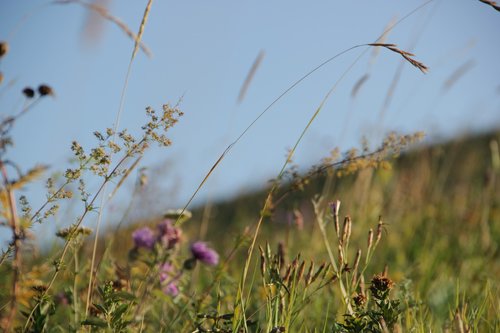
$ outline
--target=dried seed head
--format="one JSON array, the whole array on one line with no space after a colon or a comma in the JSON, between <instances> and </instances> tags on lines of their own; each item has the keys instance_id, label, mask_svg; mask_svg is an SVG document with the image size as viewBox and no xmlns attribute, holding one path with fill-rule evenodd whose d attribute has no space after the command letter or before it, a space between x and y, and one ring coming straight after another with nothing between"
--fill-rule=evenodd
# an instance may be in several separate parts
<instances>
[{"instance_id":1,"label":"dried seed head","mask_svg":"<svg viewBox=\"0 0 500 333\"><path fill-rule=\"evenodd\" d=\"M314 267L315 266L313 261L311 261L308 271L308 272L305 277L305 285L308 286L312 283Z\"/></svg>"},{"instance_id":2,"label":"dried seed head","mask_svg":"<svg viewBox=\"0 0 500 333\"><path fill-rule=\"evenodd\" d=\"M38 87L38 91L41 96L54 96L54 92L52 88L49 86L45 84L43 84Z\"/></svg>"},{"instance_id":3,"label":"dried seed head","mask_svg":"<svg viewBox=\"0 0 500 333\"><path fill-rule=\"evenodd\" d=\"M361 256L361 249L358 249L355 259L353 267L353 271L356 272L359 266L359 264Z\"/></svg>"},{"instance_id":4,"label":"dried seed head","mask_svg":"<svg viewBox=\"0 0 500 333\"><path fill-rule=\"evenodd\" d=\"M341 244L343 244L349 241L350 236L351 232L351 220L350 216L346 216L344 220L343 230L342 233Z\"/></svg>"},{"instance_id":5,"label":"dried seed head","mask_svg":"<svg viewBox=\"0 0 500 333\"><path fill-rule=\"evenodd\" d=\"M31 287L32 289L33 290L38 293L41 294L47 291L48 287L49 286L45 285L39 284L40 285L35 285Z\"/></svg>"},{"instance_id":6,"label":"dried seed head","mask_svg":"<svg viewBox=\"0 0 500 333\"><path fill-rule=\"evenodd\" d=\"M92 229L85 227L77 227L73 225L73 226L67 228L61 229L56 232L56 236L65 239L67 239L71 237L75 237L79 235L87 236L91 234L92 233Z\"/></svg>"},{"instance_id":7,"label":"dried seed head","mask_svg":"<svg viewBox=\"0 0 500 333\"><path fill-rule=\"evenodd\" d=\"M0 72L0 84L3 82L4 78L4 76L2 72Z\"/></svg>"},{"instance_id":8,"label":"dried seed head","mask_svg":"<svg viewBox=\"0 0 500 333\"><path fill-rule=\"evenodd\" d=\"M25 88L24 88L22 92L26 98L30 99L34 97L35 95L35 91L31 87L27 87Z\"/></svg>"},{"instance_id":9,"label":"dried seed head","mask_svg":"<svg viewBox=\"0 0 500 333\"><path fill-rule=\"evenodd\" d=\"M3 41L1 42L0 43L0 58L1 58L8 53L9 49L9 46L7 42Z\"/></svg>"},{"instance_id":10,"label":"dried seed head","mask_svg":"<svg viewBox=\"0 0 500 333\"><path fill-rule=\"evenodd\" d=\"M393 281L387 277L381 274L380 274L373 276L371 283L370 289L372 293L377 294L381 292L383 293L392 289L394 285Z\"/></svg>"},{"instance_id":11,"label":"dried seed head","mask_svg":"<svg viewBox=\"0 0 500 333\"><path fill-rule=\"evenodd\" d=\"M264 254L264 252L261 246L259 246L260 256L260 266L261 274L264 278L266 271L266 262Z\"/></svg>"},{"instance_id":12,"label":"dried seed head","mask_svg":"<svg viewBox=\"0 0 500 333\"><path fill-rule=\"evenodd\" d=\"M383 225L382 219L383 218L379 217L379 221L377 227L376 239L376 243L378 243L380 240L382 235Z\"/></svg>"},{"instance_id":13,"label":"dried seed head","mask_svg":"<svg viewBox=\"0 0 500 333\"><path fill-rule=\"evenodd\" d=\"M297 280L298 282L301 278L302 279L305 269L305 261L302 261L302 262L299 268L297 276Z\"/></svg>"},{"instance_id":14,"label":"dried seed head","mask_svg":"<svg viewBox=\"0 0 500 333\"><path fill-rule=\"evenodd\" d=\"M407 61L412 65L421 70L424 74L428 71L428 67L422 63L416 60L411 58L415 55L411 53L397 48L397 45L393 44L381 43L372 43L366 45L372 46L376 46L383 47L394 52L399 54Z\"/></svg>"},{"instance_id":15,"label":"dried seed head","mask_svg":"<svg viewBox=\"0 0 500 333\"><path fill-rule=\"evenodd\" d=\"M284 274L282 281L283 279L283 283L287 283L289 279L291 274L292 266L290 265L288 265L285 275Z\"/></svg>"},{"instance_id":16,"label":"dried seed head","mask_svg":"<svg viewBox=\"0 0 500 333\"><path fill-rule=\"evenodd\" d=\"M495 1L489 0L478 0L481 2L491 6L493 8L498 11L500 11L500 5L498 5Z\"/></svg>"},{"instance_id":17,"label":"dried seed head","mask_svg":"<svg viewBox=\"0 0 500 333\"><path fill-rule=\"evenodd\" d=\"M368 251L370 250L373 244L373 230L374 229L370 228L368 233L368 237L367 246Z\"/></svg>"},{"instance_id":18,"label":"dried seed head","mask_svg":"<svg viewBox=\"0 0 500 333\"><path fill-rule=\"evenodd\" d=\"M367 298L363 293L358 293L353 297L353 301L356 307L362 307L366 304Z\"/></svg>"},{"instance_id":19,"label":"dried seed head","mask_svg":"<svg viewBox=\"0 0 500 333\"><path fill-rule=\"evenodd\" d=\"M326 265L326 264L324 261L320 266L316 272L313 276L311 280L311 283L315 282L315 281L321 273L325 267Z\"/></svg>"}]
</instances>

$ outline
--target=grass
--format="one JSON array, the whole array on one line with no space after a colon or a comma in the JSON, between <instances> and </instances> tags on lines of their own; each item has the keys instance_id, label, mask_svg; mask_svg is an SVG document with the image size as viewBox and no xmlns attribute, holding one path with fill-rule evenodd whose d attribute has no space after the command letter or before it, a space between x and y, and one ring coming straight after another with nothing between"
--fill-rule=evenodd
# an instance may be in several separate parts
<instances>
[{"instance_id":1,"label":"grass","mask_svg":"<svg viewBox=\"0 0 500 333\"><path fill-rule=\"evenodd\" d=\"M278 175L263 192L247 194L228 202L214 203L188 211L189 204L226 155L273 104L315 71L345 52L360 47L380 47L398 54L409 64L425 73L428 67L394 44L377 41L352 47L334 56L300 78L263 111L219 157L184 208L103 233L83 227L92 212L101 219L102 208L121 187L123 183L140 164L144 153L153 143L166 148L172 143L167 135L183 116L180 105L163 105L160 112L147 107L141 135L135 136L117 128L123 105L117 113L116 127L94 132L96 147L84 148L77 142L72 143L75 166L64 173L62 180L47 179L47 201L35 210L24 196L17 197L15 192L43 174L45 167L37 166L25 173L12 174L17 166L3 157L13 147L12 128L20 116L27 117L35 106L55 93L49 85L23 89L25 104L17 114L3 119L0 125L0 166L3 182L0 192L2 226L10 230L13 239L0 258L0 281L3 287L0 296L0 327L6 331L37 332L96 331L115 332L389 332L500 332L500 249L500 183L499 133L495 133L407 150L422 138L421 132L404 136L390 132L377 149L369 149L367 145L340 154L336 151L306 172L299 172L292 158L303 137L345 74L357 63L356 59L334 85L314 111L284 162ZM73 199L81 209L72 224L55 235L63 241L62 246L38 253L29 247L30 228L36 223L45 223L58 214L60 202ZM129 74L152 8L149 0L137 35L101 7L88 7L121 27L135 42L129 67ZM86 185L87 181L99 181L99 188L92 194ZM1 42L0 57L8 56L8 43ZM247 89L252 77L251 72L241 94ZM481 1L496 9L494 1ZM145 182L137 182L137 188L145 188ZM128 77L122 90L125 96Z\"/></svg>"}]
</instances>

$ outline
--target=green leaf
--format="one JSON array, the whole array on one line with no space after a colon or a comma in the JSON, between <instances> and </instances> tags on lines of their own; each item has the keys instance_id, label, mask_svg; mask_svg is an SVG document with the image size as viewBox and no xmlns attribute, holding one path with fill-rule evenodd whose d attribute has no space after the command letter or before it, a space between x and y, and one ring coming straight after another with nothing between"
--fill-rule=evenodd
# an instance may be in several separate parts
<instances>
[{"instance_id":1,"label":"green leaf","mask_svg":"<svg viewBox=\"0 0 500 333\"><path fill-rule=\"evenodd\" d=\"M121 291L117 292L113 295L116 297L123 300L132 301L136 300L136 296L130 293L124 291Z\"/></svg>"},{"instance_id":2,"label":"green leaf","mask_svg":"<svg viewBox=\"0 0 500 333\"><path fill-rule=\"evenodd\" d=\"M86 325L104 328L106 328L108 327L108 323L104 320L100 318L96 317L88 317L87 319L81 322L82 325Z\"/></svg>"},{"instance_id":3,"label":"green leaf","mask_svg":"<svg viewBox=\"0 0 500 333\"><path fill-rule=\"evenodd\" d=\"M128 304L121 304L113 313L113 321L120 319L124 312L127 311L128 307Z\"/></svg>"}]
</instances>

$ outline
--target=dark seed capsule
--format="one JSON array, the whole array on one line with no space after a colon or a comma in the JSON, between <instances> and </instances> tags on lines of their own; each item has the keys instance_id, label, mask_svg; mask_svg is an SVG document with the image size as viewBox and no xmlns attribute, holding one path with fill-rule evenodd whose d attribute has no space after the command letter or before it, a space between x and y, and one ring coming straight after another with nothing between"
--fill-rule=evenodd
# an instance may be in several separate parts
<instances>
[{"instance_id":1,"label":"dark seed capsule","mask_svg":"<svg viewBox=\"0 0 500 333\"><path fill-rule=\"evenodd\" d=\"M22 92L26 98L33 98L35 94L34 88L33 90L31 87L28 87L24 88Z\"/></svg>"},{"instance_id":2,"label":"dark seed capsule","mask_svg":"<svg viewBox=\"0 0 500 333\"><path fill-rule=\"evenodd\" d=\"M53 90L50 86L43 84L38 87L38 91L41 96L45 96L49 95L53 96L54 94Z\"/></svg>"},{"instance_id":3,"label":"dark seed capsule","mask_svg":"<svg viewBox=\"0 0 500 333\"><path fill-rule=\"evenodd\" d=\"M9 46L7 42L2 41L1 43L0 41L0 58L1 58L6 54L7 54L9 50Z\"/></svg>"}]
</instances>

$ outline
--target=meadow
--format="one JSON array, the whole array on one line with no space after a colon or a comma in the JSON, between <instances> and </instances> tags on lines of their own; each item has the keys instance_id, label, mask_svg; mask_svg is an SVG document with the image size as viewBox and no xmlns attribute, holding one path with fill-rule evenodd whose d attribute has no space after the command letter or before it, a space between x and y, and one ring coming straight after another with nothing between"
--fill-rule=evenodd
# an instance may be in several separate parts
<instances>
[{"instance_id":1,"label":"meadow","mask_svg":"<svg viewBox=\"0 0 500 333\"><path fill-rule=\"evenodd\" d=\"M241 138L253 123L219 156L185 206L127 224L108 225L101 220L103 203L125 188L124 181L136 176L133 196L142 196L151 180L141 170L143 154L155 145L167 149L173 144L168 133L174 127L182 127L182 102L146 108L139 134L109 125L105 130L93 131L96 145L88 148L75 141L71 142L72 167L61 171L60 176L47 178L46 166L20 166L5 157L16 146L12 131L20 117L28 118L41 102L57 94L49 84L5 92L23 96L23 107L17 112L0 120L1 225L12 237L0 256L0 327L4 332L427 332L500 332L500 133L496 131L448 140L422 144L425 133L388 133L380 144L363 141L360 147L343 152L333 148L329 156L306 169L294 163L294 153L334 89L329 91L284 159L281 171L258 191L196 207L190 203ZM47 224L62 214L60 207L71 207L72 223L56 232L53 245L37 250L32 226ZM410 69L425 73L430 69L413 54L389 42L377 40L350 48L380 49L388 57L399 57ZM149 0L137 35L101 7L88 7L124 29L134 43L130 66L142 46L141 40L151 7ZM36 208L22 190L43 178L46 191L45 202ZM297 81L265 109L257 120L291 89L324 65L319 66ZM500 11L496 2L483 0L477 5ZM0 57L9 57L9 43L1 42ZM86 227L87 220L98 220L96 230ZM119 213L127 220L129 208Z\"/></svg>"}]
</instances>

